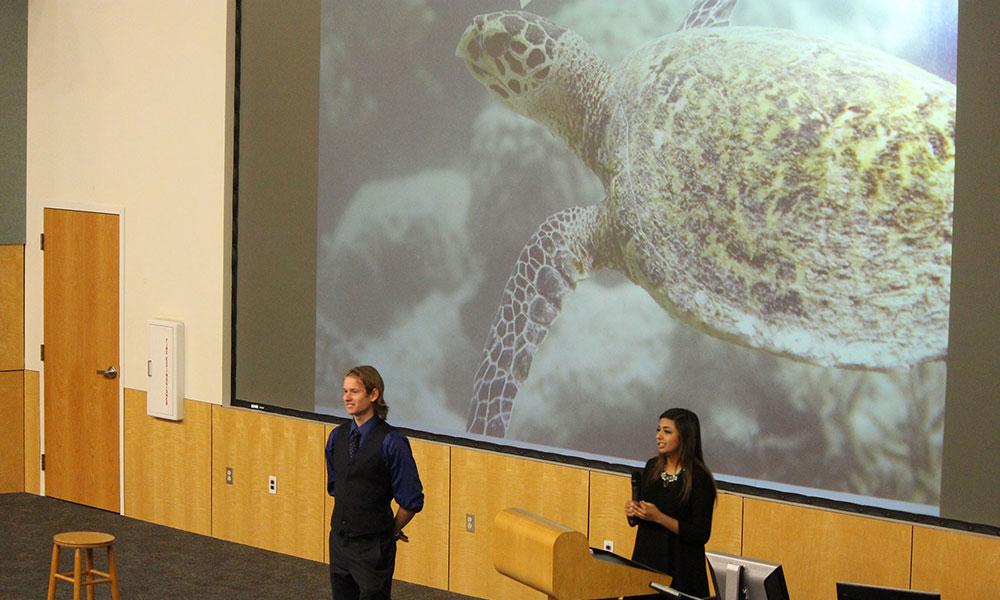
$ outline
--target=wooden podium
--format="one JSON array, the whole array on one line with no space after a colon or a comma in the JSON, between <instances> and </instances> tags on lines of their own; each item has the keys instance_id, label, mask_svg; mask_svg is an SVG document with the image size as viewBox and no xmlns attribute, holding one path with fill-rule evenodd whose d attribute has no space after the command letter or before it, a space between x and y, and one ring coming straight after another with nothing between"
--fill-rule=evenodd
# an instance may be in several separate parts
<instances>
[{"instance_id":1,"label":"wooden podium","mask_svg":"<svg viewBox=\"0 0 1000 600\"><path fill-rule=\"evenodd\" d=\"M550 600L594 600L655 593L648 585L653 582L669 586L672 578L667 575L637 567L630 561L604 551L591 550L587 537L583 534L519 508L507 508L499 512L494 523L494 564L497 571L547 595Z\"/></svg>"}]
</instances>

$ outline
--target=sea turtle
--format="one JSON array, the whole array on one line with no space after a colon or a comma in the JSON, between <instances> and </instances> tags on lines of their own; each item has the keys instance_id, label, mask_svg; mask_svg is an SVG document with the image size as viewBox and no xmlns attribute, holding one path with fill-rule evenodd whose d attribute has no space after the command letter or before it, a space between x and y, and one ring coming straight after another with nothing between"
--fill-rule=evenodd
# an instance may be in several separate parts
<instances>
[{"instance_id":1,"label":"sea turtle","mask_svg":"<svg viewBox=\"0 0 1000 600\"><path fill-rule=\"evenodd\" d=\"M676 318L718 338L809 363L844 368L888 370L946 358L950 278L954 158L955 86L919 68L876 50L769 28L727 27L734 0L699 0L680 30L635 49L616 69L609 66L576 33L529 12L507 11L477 16L462 36L457 52L474 76L508 107L537 121L563 140L602 181L607 198L598 205L569 208L546 219L524 246L507 283L481 358L467 424L469 432L504 437L514 398L567 293L595 269L620 270Z\"/></svg>"}]
</instances>

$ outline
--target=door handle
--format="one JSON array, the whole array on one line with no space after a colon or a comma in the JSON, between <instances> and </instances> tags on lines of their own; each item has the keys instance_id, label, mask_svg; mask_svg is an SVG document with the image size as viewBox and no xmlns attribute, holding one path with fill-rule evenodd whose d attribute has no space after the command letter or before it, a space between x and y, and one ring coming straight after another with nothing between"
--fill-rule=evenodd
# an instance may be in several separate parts
<instances>
[{"instance_id":1,"label":"door handle","mask_svg":"<svg viewBox=\"0 0 1000 600\"><path fill-rule=\"evenodd\" d=\"M105 377L109 379L115 379L118 373L116 368L112 365L105 370L97 370L97 374L103 375Z\"/></svg>"}]
</instances>

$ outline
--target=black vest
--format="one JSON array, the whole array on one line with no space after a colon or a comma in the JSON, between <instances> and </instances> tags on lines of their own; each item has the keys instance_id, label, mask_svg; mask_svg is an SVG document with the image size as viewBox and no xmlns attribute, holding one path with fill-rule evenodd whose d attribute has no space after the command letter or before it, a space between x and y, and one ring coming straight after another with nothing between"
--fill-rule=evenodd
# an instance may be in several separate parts
<instances>
[{"instance_id":1,"label":"black vest","mask_svg":"<svg viewBox=\"0 0 1000 600\"><path fill-rule=\"evenodd\" d=\"M335 502L330 526L336 534L361 535L391 532L395 522L390 503L393 497L390 472L385 466L382 456L382 446L384 438L393 428L380 419L363 439L353 460L349 459L348 447L350 435L350 423L340 426L332 433L335 437L333 446L335 478L334 488Z\"/></svg>"}]
</instances>

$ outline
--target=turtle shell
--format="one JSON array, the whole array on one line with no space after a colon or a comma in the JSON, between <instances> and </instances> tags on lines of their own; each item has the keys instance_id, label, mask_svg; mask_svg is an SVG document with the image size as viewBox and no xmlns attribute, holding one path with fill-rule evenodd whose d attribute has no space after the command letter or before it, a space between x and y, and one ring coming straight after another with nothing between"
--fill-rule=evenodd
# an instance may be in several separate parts
<instances>
[{"instance_id":1,"label":"turtle shell","mask_svg":"<svg viewBox=\"0 0 1000 600\"><path fill-rule=\"evenodd\" d=\"M604 146L592 150L614 158L594 161L607 167L600 175L607 188L608 243L614 247L609 263L616 264L672 314L719 337L817 364L886 370L946 356L953 197L955 86L906 62L871 49L801 36L785 30L757 28L718 28L681 31L656 41L632 53L612 75ZM606 117L594 114L587 122L598 122Z\"/></svg>"}]
</instances>

